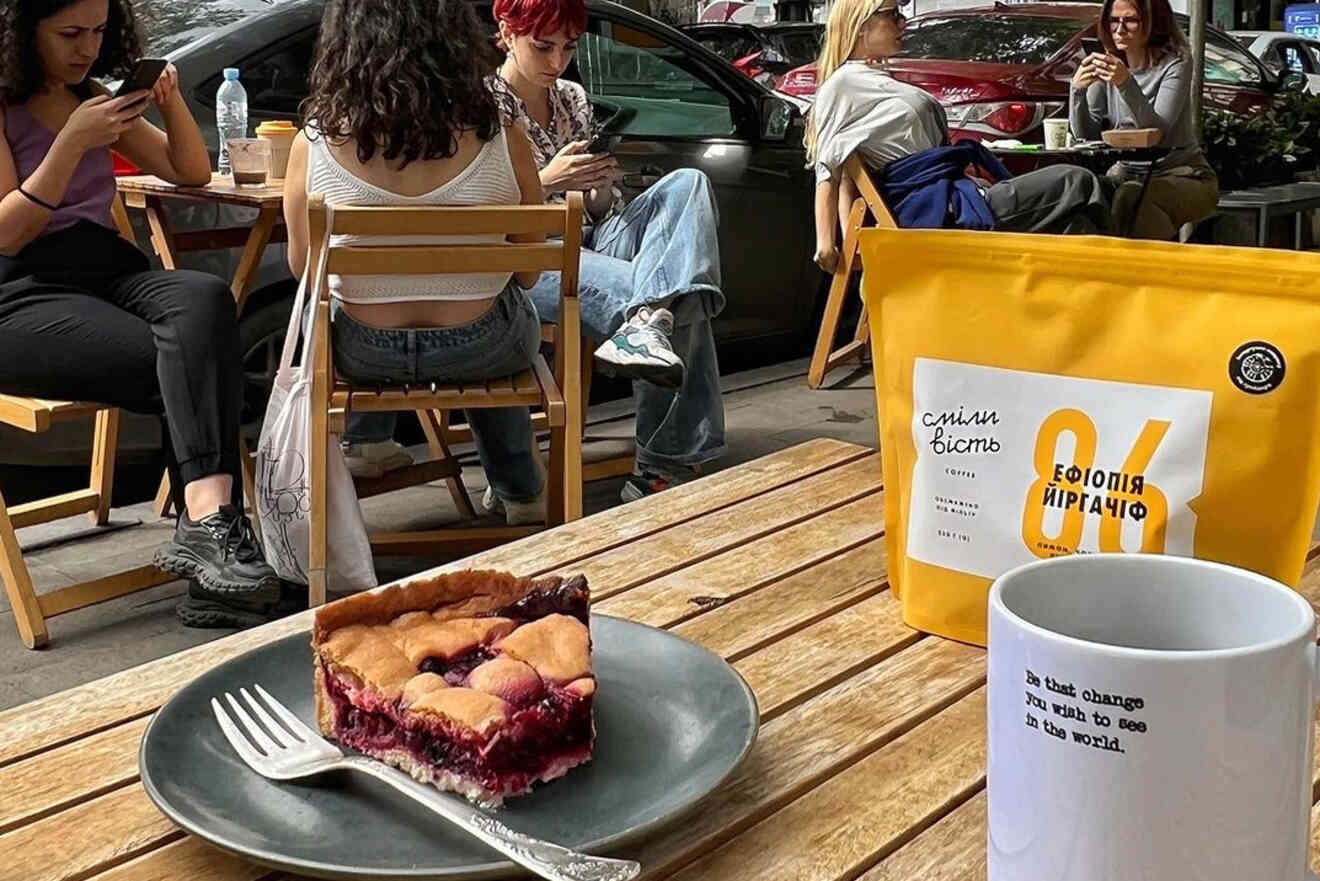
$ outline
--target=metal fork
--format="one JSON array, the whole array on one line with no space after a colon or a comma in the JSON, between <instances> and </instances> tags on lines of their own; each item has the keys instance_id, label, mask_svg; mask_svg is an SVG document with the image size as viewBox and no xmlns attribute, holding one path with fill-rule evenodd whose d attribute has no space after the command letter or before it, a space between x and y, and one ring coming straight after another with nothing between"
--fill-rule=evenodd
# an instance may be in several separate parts
<instances>
[{"instance_id":1,"label":"metal fork","mask_svg":"<svg viewBox=\"0 0 1320 881\"><path fill-rule=\"evenodd\" d=\"M265 705L241 687L239 693L262 724L258 724L240 702L230 693L224 693L233 719L215 697L210 702L223 733L242 759L259 774L275 780L297 779L336 769L350 769L366 773L390 785L538 875L553 881L628 881L638 876L641 866L636 862L587 855L516 832L465 801L420 783L399 770L364 756L346 756L335 746L321 737L258 684L253 684Z\"/></svg>"}]
</instances>

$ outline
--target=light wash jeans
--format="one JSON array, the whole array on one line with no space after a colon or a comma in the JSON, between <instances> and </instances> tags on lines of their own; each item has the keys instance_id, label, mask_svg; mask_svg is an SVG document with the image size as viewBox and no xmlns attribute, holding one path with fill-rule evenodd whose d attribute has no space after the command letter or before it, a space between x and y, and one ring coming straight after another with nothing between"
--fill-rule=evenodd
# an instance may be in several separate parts
<instances>
[{"instance_id":1,"label":"light wash jeans","mask_svg":"<svg viewBox=\"0 0 1320 881\"><path fill-rule=\"evenodd\" d=\"M684 169L670 173L631 202L623 211L584 231L579 270L579 293L583 333L599 342L611 337L640 306L664 303L675 315L675 328L670 342L686 367L683 385L675 391L637 380L633 386L637 414L635 430L638 464L667 469L710 462L726 451L724 413L711 320L725 307L721 289L717 209L708 177L698 170ZM529 293L543 321L558 322L560 273L544 272Z\"/></svg>"},{"instance_id":2,"label":"light wash jeans","mask_svg":"<svg viewBox=\"0 0 1320 881\"><path fill-rule=\"evenodd\" d=\"M528 368L540 346L540 325L536 310L526 293L511 281L487 312L469 324L451 327L418 329L383 329L363 324L336 309L331 322L335 365L340 376L354 385L369 388L376 385L409 385L420 388L435 382L467 382L507 376ZM475 408L466 411L480 460L494 492L504 501L523 502L534 500L542 491L543 479L536 462L529 409L525 407ZM392 439L398 413L349 414L343 438L346 443L377 442Z\"/></svg>"}]
</instances>

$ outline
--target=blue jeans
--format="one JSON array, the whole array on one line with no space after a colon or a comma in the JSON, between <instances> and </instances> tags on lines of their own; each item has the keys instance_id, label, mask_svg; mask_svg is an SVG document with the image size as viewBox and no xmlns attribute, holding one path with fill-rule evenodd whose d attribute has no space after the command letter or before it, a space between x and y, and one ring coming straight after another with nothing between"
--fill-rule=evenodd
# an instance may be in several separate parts
<instances>
[{"instance_id":1,"label":"blue jeans","mask_svg":"<svg viewBox=\"0 0 1320 881\"><path fill-rule=\"evenodd\" d=\"M331 320L335 368L344 380L365 387L406 384L421 387L432 383L468 382L508 376L529 367L540 346L540 325L535 308L525 292L511 281L488 311L469 324L451 327L418 329L385 329L364 325L338 309ZM530 414L527 407L475 408L466 411L480 460L494 492L504 501L523 502L534 500L542 491L543 479L536 462ZM393 438L397 412L350 414L342 439L347 443L377 442Z\"/></svg>"},{"instance_id":2,"label":"blue jeans","mask_svg":"<svg viewBox=\"0 0 1320 881\"><path fill-rule=\"evenodd\" d=\"M623 211L584 231L579 270L579 293L583 333L597 340L609 339L640 306L664 303L675 315L675 328L670 342L686 368L682 386L676 391L638 380L633 386L637 414L635 430L638 463L663 469L700 464L719 458L726 451L724 413L711 320L724 308L725 300L721 291L717 209L708 178L700 170L682 169L667 175L631 202ZM560 273L544 272L529 293L543 321L558 322Z\"/></svg>"}]
</instances>

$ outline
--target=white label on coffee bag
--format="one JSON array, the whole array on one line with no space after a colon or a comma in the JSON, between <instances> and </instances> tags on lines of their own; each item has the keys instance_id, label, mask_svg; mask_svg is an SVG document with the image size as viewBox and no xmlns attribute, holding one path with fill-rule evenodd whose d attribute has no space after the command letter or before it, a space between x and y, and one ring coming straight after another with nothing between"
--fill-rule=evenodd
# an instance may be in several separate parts
<instances>
[{"instance_id":1,"label":"white label on coffee bag","mask_svg":"<svg viewBox=\"0 0 1320 881\"><path fill-rule=\"evenodd\" d=\"M1191 505L1202 490L1212 399L1212 392L1025 372L918 357L914 364L912 432L916 458L908 518L907 555L922 562L989 578L1034 559L1081 552L1141 552L1192 555L1196 521Z\"/></svg>"}]
</instances>

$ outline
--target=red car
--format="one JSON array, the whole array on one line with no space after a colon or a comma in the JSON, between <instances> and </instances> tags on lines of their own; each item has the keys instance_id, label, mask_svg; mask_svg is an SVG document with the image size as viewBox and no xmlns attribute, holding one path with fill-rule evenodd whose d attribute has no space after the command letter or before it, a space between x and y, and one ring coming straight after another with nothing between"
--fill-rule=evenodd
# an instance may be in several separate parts
<instances>
[{"instance_id":1,"label":"red car","mask_svg":"<svg viewBox=\"0 0 1320 881\"><path fill-rule=\"evenodd\" d=\"M947 111L952 136L982 140L1014 138L1028 142L1043 141L1042 120L1065 111L1071 77L1082 56L1079 36L1093 33L1098 11L1093 3L1043 3L1005 5L937 12L915 18L907 24L902 54L890 60L890 70L895 77L918 86L937 96ZM1270 104L1281 83L1228 34L1208 26L1204 93L1206 105L1249 115ZM789 95L810 98L818 88L814 63L786 73L776 87ZM1182 27L1187 28L1186 16L1179 16Z\"/></svg>"}]
</instances>

